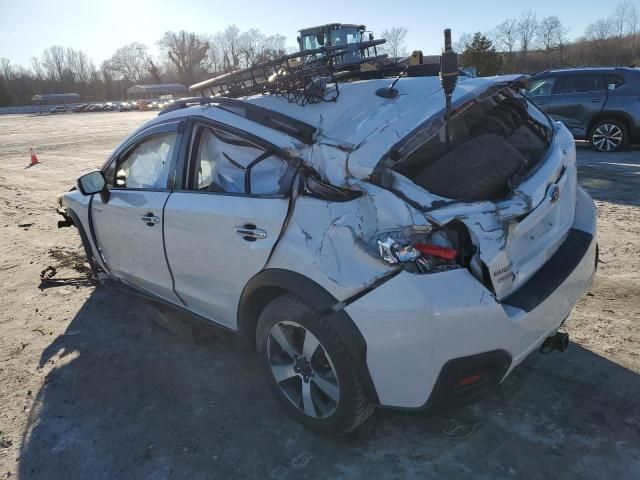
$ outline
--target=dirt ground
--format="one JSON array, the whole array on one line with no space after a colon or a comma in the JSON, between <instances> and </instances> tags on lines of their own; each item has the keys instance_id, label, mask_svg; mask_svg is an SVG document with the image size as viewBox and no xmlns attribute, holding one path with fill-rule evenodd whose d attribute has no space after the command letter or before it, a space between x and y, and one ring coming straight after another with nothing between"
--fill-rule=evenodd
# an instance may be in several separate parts
<instances>
[{"instance_id":1,"label":"dirt ground","mask_svg":"<svg viewBox=\"0 0 640 480\"><path fill-rule=\"evenodd\" d=\"M275 479L320 478L564 478L625 479L640 478L640 238L640 149L603 156L579 144L580 180L598 202L601 261L595 282L566 323L573 342L566 354L532 355L505 381L499 392L469 407L420 414L380 411L356 433L336 440L312 434L288 418L272 398L257 369L256 358L230 339L206 338L196 342L170 332L151 320L158 315L154 307L140 299L88 283L75 229L56 229L55 196L69 188L78 176L99 166L124 135L154 113L133 112L0 117L0 478L84 479L91 478L271 478ZM57 282L40 287L39 273L50 264L58 269ZM41 163L28 169L28 147L36 147Z\"/></svg>"}]
</instances>

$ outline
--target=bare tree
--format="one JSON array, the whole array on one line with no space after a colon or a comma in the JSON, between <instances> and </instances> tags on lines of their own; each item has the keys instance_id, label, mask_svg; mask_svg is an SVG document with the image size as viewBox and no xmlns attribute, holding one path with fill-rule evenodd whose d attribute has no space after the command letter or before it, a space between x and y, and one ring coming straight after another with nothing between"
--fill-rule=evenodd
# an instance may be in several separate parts
<instances>
[{"instance_id":1,"label":"bare tree","mask_svg":"<svg viewBox=\"0 0 640 480\"><path fill-rule=\"evenodd\" d=\"M261 46L260 57L260 61L271 59L280 56L284 55L286 53L286 49L285 45L286 41L286 37L279 34L275 34L264 38Z\"/></svg>"},{"instance_id":2,"label":"bare tree","mask_svg":"<svg viewBox=\"0 0 640 480\"><path fill-rule=\"evenodd\" d=\"M48 79L60 82L64 82L65 78L66 62L65 47L57 46L53 46L43 51L42 64Z\"/></svg>"},{"instance_id":3,"label":"bare tree","mask_svg":"<svg viewBox=\"0 0 640 480\"><path fill-rule=\"evenodd\" d=\"M127 81L132 84L141 82L145 76L149 65L149 57L147 47L143 44L138 42L134 42L119 48L110 59L111 69L123 77Z\"/></svg>"},{"instance_id":4,"label":"bare tree","mask_svg":"<svg viewBox=\"0 0 640 480\"><path fill-rule=\"evenodd\" d=\"M585 39L590 43L589 59L589 63L601 63L603 59L604 59L612 54L607 47L610 39L611 39L614 32L614 28L613 25L609 19L601 19L587 26L585 33Z\"/></svg>"},{"instance_id":5,"label":"bare tree","mask_svg":"<svg viewBox=\"0 0 640 480\"><path fill-rule=\"evenodd\" d=\"M265 37L258 29L252 28L240 34L238 38L238 47L244 59L244 66L250 66L255 62L260 52L261 45L263 44Z\"/></svg>"},{"instance_id":6,"label":"bare tree","mask_svg":"<svg viewBox=\"0 0 640 480\"><path fill-rule=\"evenodd\" d=\"M40 80L44 79L44 71L42 65L40 61L37 57L34 56L30 58L30 60L31 68L34 74L36 79Z\"/></svg>"},{"instance_id":7,"label":"bare tree","mask_svg":"<svg viewBox=\"0 0 640 480\"><path fill-rule=\"evenodd\" d=\"M615 34L617 38L617 47L614 53L614 58L617 64L621 61L624 54L623 49L623 37L627 24L629 14L633 5L627 0L622 0L618 2L610 21Z\"/></svg>"},{"instance_id":8,"label":"bare tree","mask_svg":"<svg viewBox=\"0 0 640 480\"><path fill-rule=\"evenodd\" d=\"M640 13L637 6L634 4L632 4L629 11L626 19L626 23L627 33L632 37L631 52L631 61L634 62L636 61L636 46L637 32L640 25Z\"/></svg>"},{"instance_id":9,"label":"bare tree","mask_svg":"<svg viewBox=\"0 0 640 480\"><path fill-rule=\"evenodd\" d=\"M553 35L555 39L555 43L559 50L559 61L560 65L564 65L564 52L565 46L568 41L567 35L569 30L566 28L558 17L555 16L550 18L554 19L551 23Z\"/></svg>"},{"instance_id":10,"label":"bare tree","mask_svg":"<svg viewBox=\"0 0 640 480\"><path fill-rule=\"evenodd\" d=\"M4 57L3 57L1 58L0 59L0 75L6 80L10 80L13 76L14 70L9 59Z\"/></svg>"},{"instance_id":11,"label":"bare tree","mask_svg":"<svg viewBox=\"0 0 640 480\"><path fill-rule=\"evenodd\" d=\"M506 49L510 56L511 55L519 37L518 21L514 19L507 19L496 27L494 36L498 44Z\"/></svg>"},{"instance_id":12,"label":"bare tree","mask_svg":"<svg viewBox=\"0 0 640 480\"><path fill-rule=\"evenodd\" d=\"M405 44L405 40L408 33L408 29L404 27L393 27L389 29L382 31L382 38L386 39L386 43L382 45L384 51L391 57L397 57L406 56L407 52Z\"/></svg>"},{"instance_id":13,"label":"bare tree","mask_svg":"<svg viewBox=\"0 0 640 480\"><path fill-rule=\"evenodd\" d=\"M463 32L460 36L456 42L454 42L453 47L454 51L458 52L462 52L467 49L473 40L473 34L467 32Z\"/></svg>"},{"instance_id":14,"label":"bare tree","mask_svg":"<svg viewBox=\"0 0 640 480\"><path fill-rule=\"evenodd\" d=\"M15 96L11 88L10 82L13 76L13 68L11 64L9 59L2 57L0 60L0 105L8 105L13 104L15 100Z\"/></svg>"},{"instance_id":15,"label":"bare tree","mask_svg":"<svg viewBox=\"0 0 640 480\"><path fill-rule=\"evenodd\" d=\"M114 84L113 71L109 59L102 62L100 69L100 73L102 77L102 81L104 82L104 94L105 98L112 98L114 94Z\"/></svg>"},{"instance_id":16,"label":"bare tree","mask_svg":"<svg viewBox=\"0 0 640 480\"><path fill-rule=\"evenodd\" d=\"M633 5L627 0L623 0L618 2L611 18L612 27L615 31L615 35L620 39L625 34L625 28L629 14Z\"/></svg>"},{"instance_id":17,"label":"bare tree","mask_svg":"<svg viewBox=\"0 0 640 480\"><path fill-rule=\"evenodd\" d=\"M518 22L518 34L521 51L524 57L526 57L529 51L533 46L537 29L537 20L536 15L531 9L521 15L520 19Z\"/></svg>"},{"instance_id":18,"label":"bare tree","mask_svg":"<svg viewBox=\"0 0 640 480\"><path fill-rule=\"evenodd\" d=\"M553 50L559 47L559 42L564 35L561 33L563 29L560 19L556 16L549 16L544 18L538 23L537 33L537 37L545 50L547 59L547 66L551 66L551 54Z\"/></svg>"},{"instance_id":19,"label":"bare tree","mask_svg":"<svg viewBox=\"0 0 640 480\"><path fill-rule=\"evenodd\" d=\"M148 60L148 64L147 69L152 79L155 84L159 84L162 83L161 80L161 73L160 69L156 66L152 59L149 56Z\"/></svg>"},{"instance_id":20,"label":"bare tree","mask_svg":"<svg viewBox=\"0 0 640 480\"><path fill-rule=\"evenodd\" d=\"M239 67L241 58L240 31L237 26L231 25L226 28L224 32L217 34L218 44L222 53L223 70L228 71L234 70Z\"/></svg>"},{"instance_id":21,"label":"bare tree","mask_svg":"<svg viewBox=\"0 0 640 480\"><path fill-rule=\"evenodd\" d=\"M164 55L175 69L181 81L186 84L193 83L196 73L207 69L202 64L207 58L209 47L209 43L202 37L194 33L183 31L177 32L167 31L158 43Z\"/></svg>"},{"instance_id":22,"label":"bare tree","mask_svg":"<svg viewBox=\"0 0 640 480\"><path fill-rule=\"evenodd\" d=\"M91 73L94 68L93 64L86 53L80 50L75 50L72 48L67 48L65 53L66 59L66 71L72 83L81 84L87 84L91 78Z\"/></svg>"},{"instance_id":23,"label":"bare tree","mask_svg":"<svg viewBox=\"0 0 640 480\"><path fill-rule=\"evenodd\" d=\"M219 72L226 71L225 56L225 52L224 39L223 32L217 32L209 37L210 45L210 62L209 60L210 68L215 72Z\"/></svg>"}]
</instances>

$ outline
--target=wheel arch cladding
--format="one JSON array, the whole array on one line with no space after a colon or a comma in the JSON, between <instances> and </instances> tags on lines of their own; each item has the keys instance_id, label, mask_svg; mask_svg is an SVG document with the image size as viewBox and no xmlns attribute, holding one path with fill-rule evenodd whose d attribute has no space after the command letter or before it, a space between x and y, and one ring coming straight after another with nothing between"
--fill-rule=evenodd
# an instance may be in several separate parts
<instances>
[{"instance_id":1,"label":"wheel arch cladding","mask_svg":"<svg viewBox=\"0 0 640 480\"><path fill-rule=\"evenodd\" d=\"M319 284L301 274L289 270L279 269L267 269L258 273L247 283L241 295L238 308L238 323L239 331L255 349L255 336L258 319L264 307L277 297L287 293L291 293L299 297L320 314L336 332L357 365L358 371L365 385L370 401L375 404L379 403L377 394L367 366L366 355L367 348L365 339L351 318L343 309L333 312L332 307L339 304L338 300Z\"/></svg>"}]
</instances>

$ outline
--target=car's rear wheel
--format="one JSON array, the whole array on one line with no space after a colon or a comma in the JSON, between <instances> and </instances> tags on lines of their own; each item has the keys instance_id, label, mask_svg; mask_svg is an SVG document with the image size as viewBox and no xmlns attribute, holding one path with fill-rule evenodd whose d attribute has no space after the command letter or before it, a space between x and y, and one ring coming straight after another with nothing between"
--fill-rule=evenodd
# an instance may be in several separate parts
<instances>
[{"instance_id":1,"label":"car's rear wheel","mask_svg":"<svg viewBox=\"0 0 640 480\"><path fill-rule=\"evenodd\" d=\"M597 123L591 130L589 139L592 146L596 151L607 152L611 152L623 150L628 144L628 130L624 124L615 120L604 120Z\"/></svg>"},{"instance_id":2,"label":"car's rear wheel","mask_svg":"<svg viewBox=\"0 0 640 480\"><path fill-rule=\"evenodd\" d=\"M288 413L307 427L321 433L337 435L348 433L366 420L373 410L367 398L363 383L358 374L354 362L337 334L321 316L296 296L288 294L273 300L261 313L258 323L256 340L273 392Z\"/></svg>"}]
</instances>

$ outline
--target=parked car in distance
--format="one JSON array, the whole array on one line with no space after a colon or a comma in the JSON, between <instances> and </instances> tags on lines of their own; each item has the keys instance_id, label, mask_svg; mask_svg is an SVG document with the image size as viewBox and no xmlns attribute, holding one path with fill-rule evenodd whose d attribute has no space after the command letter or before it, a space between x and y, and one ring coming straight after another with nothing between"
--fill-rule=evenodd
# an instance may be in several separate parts
<instances>
[{"instance_id":1,"label":"parked car in distance","mask_svg":"<svg viewBox=\"0 0 640 480\"><path fill-rule=\"evenodd\" d=\"M68 107L63 105L59 105L50 109L50 113L53 114L60 113L64 113L68 111Z\"/></svg>"},{"instance_id":2,"label":"parked car in distance","mask_svg":"<svg viewBox=\"0 0 640 480\"><path fill-rule=\"evenodd\" d=\"M130 104L127 102L122 102L118 104L118 111L122 112L131 111L131 104Z\"/></svg>"},{"instance_id":3,"label":"parked car in distance","mask_svg":"<svg viewBox=\"0 0 640 480\"><path fill-rule=\"evenodd\" d=\"M99 104L92 104L87 107L86 111L89 112L94 112L103 111L104 107L103 104L97 103Z\"/></svg>"},{"instance_id":4,"label":"parked car in distance","mask_svg":"<svg viewBox=\"0 0 640 480\"><path fill-rule=\"evenodd\" d=\"M524 77L461 78L453 94L452 143L444 139L445 100L438 77L404 77L392 83L402 95L388 96L389 79L371 79L340 86L340 95L329 102L295 103L283 96L201 97L176 102L125 138L99 170L79 178L78 187L60 196L61 225L76 225L95 278L173 306L247 340L256 349L272 391L286 411L305 426L323 433L344 434L364 422L377 406L416 410L476 397L500 383L525 358L540 347L565 350L568 335L558 331L592 281L597 263L596 212L591 197L578 185L574 139L562 123L552 121L520 93Z\"/></svg>"},{"instance_id":5,"label":"parked car in distance","mask_svg":"<svg viewBox=\"0 0 640 480\"><path fill-rule=\"evenodd\" d=\"M77 104L72 110L73 112L77 112L76 113L85 111L88 106L88 104Z\"/></svg>"},{"instance_id":6,"label":"parked car in distance","mask_svg":"<svg viewBox=\"0 0 640 480\"><path fill-rule=\"evenodd\" d=\"M531 101L555 120L562 121L576 139L588 140L595 150L606 152L623 150L629 143L640 142L640 70L631 68L616 67L602 68L579 68L543 71L530 77L530 83L526 94Z\"/></svg>"}]
</instances>

